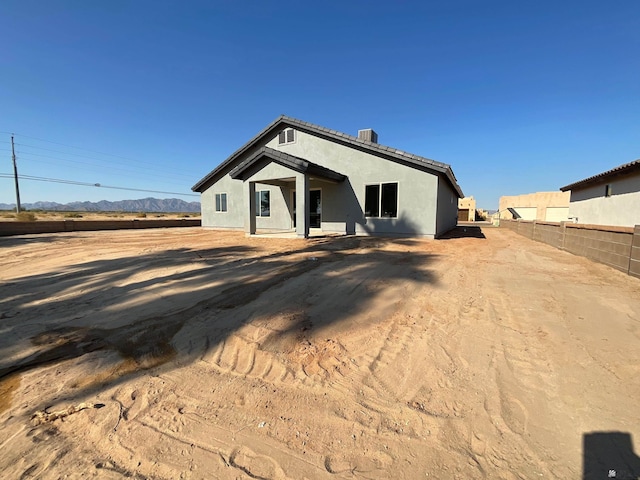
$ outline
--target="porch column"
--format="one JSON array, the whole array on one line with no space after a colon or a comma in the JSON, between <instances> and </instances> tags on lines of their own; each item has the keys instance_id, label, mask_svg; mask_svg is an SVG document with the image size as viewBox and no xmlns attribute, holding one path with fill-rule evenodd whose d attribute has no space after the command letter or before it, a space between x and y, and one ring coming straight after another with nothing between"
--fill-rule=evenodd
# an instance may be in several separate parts
<instances>
[{"instance_id":1,"label":"porch column","mask_svg":"<svg viewBox=\"0 0 640 480\"><path fill-rule=\"evenodd\" d=\"M307 175L302 173L297 173L296 176L296 236L302 238L308 238L309 234L309 204L310 200L309 193L309 179Z\"/></svg>"},{"instance_id":2,"label":"porch column","mask_svg":"<svg viewBox=\"0 0 640 480\"><path fill-rule=\"evenodd\" d=\"M244 215L244 226L246 237L256 233L256 204L255 193L256 191L254 182L244 181L243 186L245 201L248 201L248 205L245 204Z\"/></svg>"}]
</instances>

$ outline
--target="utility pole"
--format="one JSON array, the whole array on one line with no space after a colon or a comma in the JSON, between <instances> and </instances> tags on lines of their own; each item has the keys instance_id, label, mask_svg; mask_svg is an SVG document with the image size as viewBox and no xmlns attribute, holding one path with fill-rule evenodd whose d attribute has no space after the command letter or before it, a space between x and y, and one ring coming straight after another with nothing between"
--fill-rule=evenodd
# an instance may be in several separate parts
<instances>
[{"instance_id":1,"label":"utility pole","mask_svg":"<svg viewBox=\"0 0 640 480\"><path fill-rule=\"evenodd\" d=\"M14 136L12 135L11 137L12 155L14 174L15 185L16 195L16 212L19 213L21 212L21 206L20 201L19 188L17 168L15 152L14 145Z\"/></svg>"}]
</instances>

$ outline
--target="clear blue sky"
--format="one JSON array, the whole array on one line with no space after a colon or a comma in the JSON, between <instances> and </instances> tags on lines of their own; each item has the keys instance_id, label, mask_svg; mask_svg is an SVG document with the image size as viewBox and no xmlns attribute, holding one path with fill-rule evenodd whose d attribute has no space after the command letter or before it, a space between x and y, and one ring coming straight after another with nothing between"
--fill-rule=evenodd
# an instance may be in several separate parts
<instances>
[{"instance_id":1,"label":"clear blue sky","mask_svg":"<svg viewBox=\"0 0 640 480\"><path fill-rule=\"evenodd\" d=\"M381 143L450 164L465 194L475 196L481 208L497 208L499 196L554 189L640 157L640 0L497 1L485 0L417 1L118 1L56 1L4 0L0 5L2 57L0 71L0 173L12 173L8 131L16 134L19 174L115 186L190 194L191 186L281 113L351 134L364 127L377 130ZM22 180L22 202L93 200L176 196ZM0 203L15 202L12 179L0 178Z\"/></svg>"}]
</instances>

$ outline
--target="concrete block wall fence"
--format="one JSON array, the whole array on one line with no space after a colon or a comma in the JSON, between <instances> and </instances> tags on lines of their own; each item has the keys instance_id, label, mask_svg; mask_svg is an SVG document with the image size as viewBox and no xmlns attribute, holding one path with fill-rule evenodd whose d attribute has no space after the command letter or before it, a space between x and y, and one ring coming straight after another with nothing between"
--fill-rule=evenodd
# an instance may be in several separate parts
<instances>
[{"instance_id":1,"label":"concrete block wall fence","mask_svg":"<svg viewBox=\"0 0 640 480\"><path fill-rule=\"evenodd\" d=\"M201 219L136 220L98 220L94 221L88 220L39 221L31 222L0 222L0 236L6 236L30 234L55 233L64 232L89 231L131 229L161 228L176 227L192 227L201 226Z\"/></svg>"},{"instance_id":2,"label":"concrete block wall fence","mask_svg":"<svg viewBox=\"0 0 640 480\"><path fill-rule=\"evenodd\" d=\"M622 227L576 224L565 222L556 223L552 222L513 220L500 219L500 227L509 229L530 239L541 242L580 256L605 264L630 275L640 278L640 224L633 227Z\"/></svg>"}]
</instances>

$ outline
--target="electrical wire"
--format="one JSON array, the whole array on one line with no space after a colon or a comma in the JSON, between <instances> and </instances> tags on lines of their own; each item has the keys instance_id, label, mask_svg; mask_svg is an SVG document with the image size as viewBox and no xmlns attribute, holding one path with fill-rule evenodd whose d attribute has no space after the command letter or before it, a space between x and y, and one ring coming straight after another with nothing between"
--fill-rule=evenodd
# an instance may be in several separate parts
<instances>
[{"instance_id":1,"label":"electrical wire","mask_svg":"<svg viewBox=\"0 0 640 480\"><path fill-rule=\"evenodd\" d=\"M49 143L79 150L90 152L96 154L120 159L126 161L126 166L132 166L131 163L138 163L153 167L157 169L158 165L156 163L137 160L122 156L98 151L54 141L26 135L9 132L0 131L0 134L7 134L12 135L17 138L22 137ZM109 161L107 160L69 152L65 152L58 150L49 149L42 147L16 142L15 146L24 146L38 149L47 150L66 155L78 156L93 160L104 161ZM179 176L186 178L194 178L190 175L176 172L168 172L172 177ZM10 144L10 142L4 141L0 141L0 143L5 143ZM36 155L35 153L29 152L24 152L29 154ZM125 162L116 162L120 164ZM112 168L111 164L108 168Z\"/></svg>"},{"instance_id":2,"label":"electrical wire","mask_svg":"<svg viewBox=\"0 0 640 480\"><path fill-rule=\"evenodd\" d=\"M29 156L34 156L56 160L60 162L84 165L96 167L108 168L110 172L118 171L122 172L140 174L144 174L144 176L152 176L160 178L167 178L174 179L179 176L188 179L192 179L193 177L183 174L176 174L166 175L144 171L138 171L119 167L100 165L76 160L66 159L40 154L29 152L23 152L19 151L15 153L20 160L25 160L29 162L34 162L55 165L59 165L59 163L53 162L49 162L32 158ZM142 169L147 167L138 167Z\"/></svg>"},{"instance_id":3,"label":"electrical wire","mask_svg":"<svg viewBox=\"0 0 640 480\"><path fill-rule=\"evenodd\" d=\"M95 160L99 162L109 162L108 166L112 169L113 162L125 165L135 167L130 163L133 162L157 168L159 166L155 163L138 160L129 160L126 162L121 162L108 159L93 157L82 154L61 151L61 150L50 149L43 147L21 143L15 143L15 147L24 147L47 151L81 158L91 160ZM192 176L182 173L171 173L172 176L182 176L192 178ZM44 155L26 151L22 151L23 154L42 156L47 156ZM63 160L57 157L53 157L49 156L48 158ZM149 168L140 166L135 168ZM72 161L72 160L65 159L65 160ZM84 163L89 164L91 163L81 162Z\"/></svg>"},{"instance_id":4,"label":"electrical wire","mask_svg":"<svg viewBox=\"0 0 640 480\"><path fill-rule=\"evenodd\" d=\"M141 192L166 194L184 196L200 197L198 194L190 194L174 192L140 189L105 185L98 183L81 182L69 180L43 177L39 177L28 175L18 175L18 179L27 180L57 183L81 186L93 187ZM0 178L14 178L14 174L0 173Z\"/></svg>"}]
</instances>

